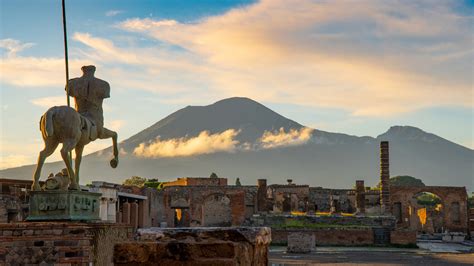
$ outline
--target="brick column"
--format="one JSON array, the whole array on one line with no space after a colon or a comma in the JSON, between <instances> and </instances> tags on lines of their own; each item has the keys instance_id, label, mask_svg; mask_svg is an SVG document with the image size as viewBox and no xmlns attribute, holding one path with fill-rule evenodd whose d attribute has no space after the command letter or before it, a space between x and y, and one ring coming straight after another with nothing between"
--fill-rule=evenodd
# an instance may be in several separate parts
<instances>
[{"instance_id":1,"label":"brick column","mask_svg":"<svg viewBox=\"0 0 474 266\"><path fill-rule=\"evenodd\" d=\"M124 202L122 206L122 223L129 225L131 221L131 214L130 216L131 208L131 204L127 202Z\"/></svg>"},{"instance_id":2,"label":"brick column","mask_svg":"<svg viewBox=\"0 0 474 266\"><path fill-rule=\"evenodd\" d=\"M138 227L142 228L151 226L150 225L148 211L148 200L140 200L138 204Z\"/></svg>"},{"instance_id":3,"label":"brick column","mask_svg":"<svg viewBox=\"0 0 474 266\"><path fill-rule=\"evenodd\" d=\"M257 211L259 212L263 212L267 211L266 205L267 205L266 197L267 189L267 180L265 179L258 179L257 188Z\"/></svg>"},{"instance_id":4,"label":"brick column","mask_svg":"<svg viewBox=\"0 0 474 266\"><path fill-rule=\"evenodd\" d=\"M389 181L390 177L389 166L389 141L381 141L380 144L380 184L381 182L380 193L381 193L380 198L381 209L382 213L390 213L390 188Z\"/></svg>"},{"instance_id":5,"label":"brick column","mask_svg":"<svg viewBox=\"0 0 474 266\"><path fill-rule=\"evenodd\" d=\"M130 204L130 224L135 228L139 227L138 226L138 204L135 202Z\"/></svg>"},{"instance_id":6,"label":"brick column","mask_svg":"<svg viewBox=\"0 0 474 266\"><path fill-rule=\"evenodd\" d=\"M364 214L365 212L365 191L364 180L356 180L356 207L357 211L355 211L359 214Z\"/></svg>"}]
</instances>

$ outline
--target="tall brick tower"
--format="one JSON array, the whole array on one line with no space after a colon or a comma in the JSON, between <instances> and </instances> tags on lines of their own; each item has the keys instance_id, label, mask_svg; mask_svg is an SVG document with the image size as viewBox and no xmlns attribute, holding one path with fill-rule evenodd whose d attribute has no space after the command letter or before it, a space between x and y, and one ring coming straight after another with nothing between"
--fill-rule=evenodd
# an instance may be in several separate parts
<instances>
[{"instance_id":1,"label":"tall brick tower","mask_svg":"<svg viewBox=\"0 0 474 266\"><path fill-rule=\"evenodd\" d=\"M380 144L380 184L381 182L380 193L381 209L382 213L386 213L390 212L390 188L389 181L390 177L389 166L389 141L381 141Z\"/></svg>"},{"instance_id":2,"label":"tall brick tower","mask_svg":"<svg viewBox=\"0 0 474 266\"><path fill-rule=\"evenodd\" d=\"M267 194L267 180L265 179L258 179L257 182L257 211L259 212L263 212L267 211L266 204L267 206L266 192Z\"/></svg>"}]
</instances>

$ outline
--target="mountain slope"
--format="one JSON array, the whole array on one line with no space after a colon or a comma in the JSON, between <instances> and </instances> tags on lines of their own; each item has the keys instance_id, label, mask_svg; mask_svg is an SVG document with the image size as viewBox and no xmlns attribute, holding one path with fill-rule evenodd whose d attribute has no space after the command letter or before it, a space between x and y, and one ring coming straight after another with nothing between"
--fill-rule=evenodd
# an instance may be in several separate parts
<instances>
[{"instance_id":1,"label":"mountain slope","mask_svg":"<svg viewBox=\"0 0 474 266\"><path fill-rule=\"evenodd\" d=\"M257 143L265 131L274 131L283 127L287 133L290 129L302 130L303 126L278 114L264 106L248 98L231 98L220 101L208 106L189 106L172 114L119 144L128 154L121 156L119 167L115 169L109 168L110 148L84 157L81 172L81 183L93 180L104 180L121 183L123 179L134 175L172 179L181 176L208 176L212 171L231 178L230 183L238 176L244 184L255 184L257 178L268 178L270 183L284 183L287 178L293 178L296 183L330 187L352 187L356 179L365 179L367 185L374 185L378 182L379 168L379 141L390 140L390 151L391 175L411 175L421 179L428 185L441 185L464 186L474 189L474 151L414 127L406 126L395 126L376 138L351 136L344 134L314 130L310 139L303 145L282 147L271 149L239 149L233 153L221 152L185 157L159 158L140 158L133 155L133 150L141 143L148 143L160 136L161 140L195 136L204 130L217 133L230 129L241 130L235 139L241 143ZM29 166L0 170L0 177L30 179L34 166ZM59 171L63 166L62 162L45 164L42 176Z\"/></svg>"}]
</instances>

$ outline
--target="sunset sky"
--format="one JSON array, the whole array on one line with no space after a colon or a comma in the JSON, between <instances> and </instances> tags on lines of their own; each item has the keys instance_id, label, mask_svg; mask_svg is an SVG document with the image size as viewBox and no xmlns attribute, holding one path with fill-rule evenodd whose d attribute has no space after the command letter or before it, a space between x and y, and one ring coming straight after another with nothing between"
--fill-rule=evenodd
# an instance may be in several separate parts
<instances>
[{"instance_id":1,"label":"sunset sky","mask_svg":"<svg viewBox=\"0 0 474 266\"><path fill-rule=\"evenodd\" d=\"M347 0L309 1L305 0L219 1L208 0L126 1L67 0L70 78L81 75L80 66L92 64L97 67L96 76L109 82L111 86L111 98L104 101L105 125L119 132L119 140L124 140L186 105L207 105L224 98L235 96L249 97L281 114L306 126L322 130L361 136L377 136L393 125L412 125L472 149L474 145L474 99L473 90L474 56L473 1L351 1ZM38 123L40 117L50 106L66 104L62 21L60 0L0 0L0 89L0 169L34 163L43 145ZM111 145L110 140L100 140L86 147L86 154ZM60 159L58 151L48 162Z\"/></svg>"}]
</instances>

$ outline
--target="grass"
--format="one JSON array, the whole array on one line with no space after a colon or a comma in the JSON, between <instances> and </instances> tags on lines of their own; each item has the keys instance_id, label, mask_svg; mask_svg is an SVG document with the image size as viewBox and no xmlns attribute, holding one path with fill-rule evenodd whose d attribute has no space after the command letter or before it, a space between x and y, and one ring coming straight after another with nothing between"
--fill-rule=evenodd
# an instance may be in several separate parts
<instances>
[{"instance_id":1,"label":"grass","mask_svg":"<svg viewBox=\"0 0 474 266\"><path fill-rule=\"evenodd\" d=\"M306 221L296 220L287 220L285 223L281 224L275 224L271 226L275 228L276 229L290 229L294 228L301 229L309 229L330 228L351 229L365 229L370 228L369 226L359 225L349 225L351 224L345 225L336 224L320 223L311 223Z\"/></svg>"}]
</instances>

